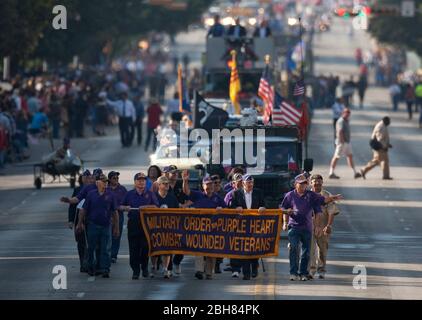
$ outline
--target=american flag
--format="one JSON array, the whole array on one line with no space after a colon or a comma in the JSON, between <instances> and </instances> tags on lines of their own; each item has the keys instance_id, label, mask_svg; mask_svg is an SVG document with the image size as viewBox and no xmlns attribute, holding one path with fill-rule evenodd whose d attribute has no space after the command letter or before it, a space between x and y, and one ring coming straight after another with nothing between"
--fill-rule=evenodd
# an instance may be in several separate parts
<instances>
[{"instance_id":1,"label":"american flag","mask_svg":"<svg viewBox=\"0 0 422 320\"><path fill-rule=\"evenodd\" d=\"M272 124L276 126L287 125L299 125L300 120L302 116L302 111L297 109L294 105L287 102L276 90L275 95L275 99L274 108L272 116Z\"/></svg>"},{"instance_id":2,"label":"american flag","mask_svg":"<svg viewBox=\"0 0 422 320\"><path fill-rule=\"evenodd\" d=\"M274 104L274 91L271 85L271 76L268 64L264 70L264 71L260 80L260 82L258 90L258 96L264 101L265 105L264 114L263 118L264 124L267 124L272 113Z\"/></svg>"},{"instance_id":3,"label":"american flag","mask_svg":"<svg viewBox=\"0 0 422 320\"><path fill-rule=\"evenodd\" d=\"M295 83L294 91L293 95L296 96L300 96L304 94L305 92L305 85L303 79L301 79Z\"/></svg>"}]
</instances>

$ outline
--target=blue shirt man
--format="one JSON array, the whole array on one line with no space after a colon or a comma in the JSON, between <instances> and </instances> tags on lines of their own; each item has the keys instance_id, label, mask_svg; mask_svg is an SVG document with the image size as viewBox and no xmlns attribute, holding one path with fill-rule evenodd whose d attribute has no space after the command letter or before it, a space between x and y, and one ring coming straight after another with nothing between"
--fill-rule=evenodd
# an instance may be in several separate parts
<instances>
[{"instance_id":1,"label":"blue shirt man","mask_svg":"<svg viewBox=\"0 0 422 320\"><path fill-rule=\"evenodd\" d=\"M217 14L215 17L214 15L214 24L209 30L207 34L207 37L223 37L225 34L225 29L223 25L219 22L220 18Z\"/></svg>"},{"instance_id":2,"label":"blue shirt man","mask_svg":"<svg viewBox=\"0 0 422 320\"><path fill-rule=\"evenodd\" d=\"M30 128L34 130L40 130L44 128L44 127L48 125L48 118L45 113L41 110L36 113L33 116Z\"/></svg>"}]
</instances>

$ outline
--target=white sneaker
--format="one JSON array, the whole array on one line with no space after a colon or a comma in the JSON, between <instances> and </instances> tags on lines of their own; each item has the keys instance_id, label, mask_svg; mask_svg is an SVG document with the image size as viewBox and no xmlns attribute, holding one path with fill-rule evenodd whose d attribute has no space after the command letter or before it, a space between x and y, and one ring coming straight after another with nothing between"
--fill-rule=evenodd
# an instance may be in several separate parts
<instances>
[{"instance_id":1,"label":"white sneaker","mask_svg":"<svg viewBox=\"0 0 422 320\"><path fill-rule=\"evenodd\" d=\"M165 279L169 279L172 275L172 272L168 270L164 270L163 273L163 275Z\"/></svg>"},{"instance_id":2,"label":"white sneaker","mask_svg":"<svg viewBox=\"0 0 422 320\"><path fill-rule=\"evenodd\" d=\"M300 277L297 275L290 275L290 281L296 281L300 280Z\"/></svg>"},{"instance_id":3,"label":"white sneaker","mask_svg":"<svg viewBox=\"0 0 422 320\"><path fill-rule=\"evenodd\" d=\"M174 270L175 274L180 275L181 273L181 266L179 263L178 265L174 264Z\"/></svg>"},{"instance_id":4,"label":"white sneaker","mask_svg":"<svg viewBox=\"0 0 422 320\"><path fill-rule=\"evenodd\" d=\"M239 278L240 274L239 276L239 272L233 272L232 274L232 278Z\"/></svg>"}]
</instances>

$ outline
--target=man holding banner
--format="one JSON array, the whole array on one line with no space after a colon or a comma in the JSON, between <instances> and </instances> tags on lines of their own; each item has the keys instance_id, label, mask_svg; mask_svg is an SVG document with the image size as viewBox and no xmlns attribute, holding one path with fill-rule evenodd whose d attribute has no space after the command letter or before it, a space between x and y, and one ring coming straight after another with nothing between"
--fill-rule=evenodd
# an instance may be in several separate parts
<instances>
[{"instance_id":1,"label":"man holding banner","mask_svg":"<svg viewBox=\"0 0 422 320\"><path fill-rule=\"evenodd\" d=\"M192 207L197 208L211 208L220 209L226 207L223 199L214 192L214 183L209 176L204 176L202 183L203 188L203 192L195 190L190 191L189 182L189 172L186 170L184 170L182 175L183 183L183 191L189 198L189 200L193 202ZM195 271L196 269L195 277L199 279L199 280L203 279L203 273L205 268L206 278L208 280L212 279L212 273L214 269L216 261L216 258L212 257L205 257L205 267L204 264L204 257L199 256L195 258Z\"/></svg>"},{"instance_id":2,"label":"man holding banner","mask_svg":"<svg viewBox=\"0 0 422 320\"><path fill-rule=\"evenodd\" d=\"M122 202L119 210L128 211L128 219L127 228L128 232L129 252L130 265L133 271L132 279L135 280L139 279L141 268L142 270L142 275L145 279L149 276L148 267L148 263L149 259L148 254L148 245L145 234L140 225L139 209L144 208L158 207L159 203L154 193L146 189L146 177L144 173L140 172L134 176L134 189L128 192Z\"/></svg>"},{"instance_id":3,"label":"man holding banner","mask_svg":"<svg viewBox=\"0 0 422 320\"><path fill-rule=\"evenodd\" d=\"M176 197L173 193L169 192L169 186L170 180L165 176L160 176L157 181L158 186L158 190L155 194L159 203L159 208L179 208L179 203ZM164 255L162 260L163 264L163 275L165 279L169 279L173 272L169 270L169 266L172 255ZM152 261L156 260L155 257L152 257ZM152 264L156 267L156 262Z\"/></svg>"},{"instance_id":4,"label":"man holding banner","mask_svg":"<svg viewBox=\"0 0 422 320\"><path fill-rule=\"evenodd\" d=\"M231 205L232 208L237 208L238 210L249 209L258 209L258 213L265 213L265 208L264 197L262 191L254 188L254 178L250 175L245 175L243 178L243 187L235 191ZM252 274L252 278L256 278L258 274L258 268L259 264L258 259L243 259L242 264L243 280L250 280Z\"/></svg>"},{"instance_id":5,"label":"man holding banner","mask_svg":"<svg viewBox=\"0 0 422 320\"><path fill-rule=\"evenodd\" d=\"M283 228L284 230L288 229L288 235L290 246L289 250L290 270L290 280L293 281L299 280L306 281L311 279L308 269L310 254L313 226L312 215L315 214L315 221L316 225L320 225L320 214L322 213L321 206L334 201L342 199L342 195L328 196L325 197L312 191L308 190L308 180L304 173L295 177L295 189L286 194L281 205L283 212L289 216L288 225L285 218ZM302 245L302 253L300 259L300 268L299 263L300 242Z\"/></svg>"}]
</instances>

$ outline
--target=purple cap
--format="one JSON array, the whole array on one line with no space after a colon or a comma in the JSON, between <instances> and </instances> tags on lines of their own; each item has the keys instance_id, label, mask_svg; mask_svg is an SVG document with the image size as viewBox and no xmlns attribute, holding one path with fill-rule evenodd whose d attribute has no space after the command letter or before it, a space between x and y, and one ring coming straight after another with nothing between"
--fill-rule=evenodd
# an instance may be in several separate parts
<instances>
[{"instance_id":1,"label":"purple cap","mask_svg":"<svg viewBox=\"0 0 422 320\"><path fill-rule=\"evenodd\" d=\"M204 177L202 181L203 184L212 183L213 183L213 181L209 175L208 175Z\"/></svg>"},{"instance_id":2,"label":"purple cap","mask_svg":"<svg viewBox=\"0 0 422 320\"><path fill-rule=\"evenodd\" d=\"M303 174L299 174L301 175L297 175L295 178L295 183L299 183L300 184L305 182L309 182L308 181L307 177Z\"/></svg>"}]
</instances>

